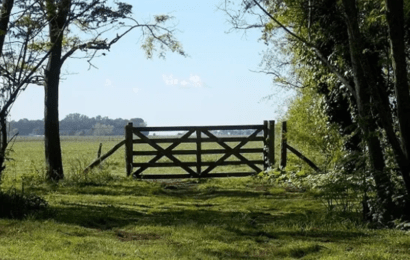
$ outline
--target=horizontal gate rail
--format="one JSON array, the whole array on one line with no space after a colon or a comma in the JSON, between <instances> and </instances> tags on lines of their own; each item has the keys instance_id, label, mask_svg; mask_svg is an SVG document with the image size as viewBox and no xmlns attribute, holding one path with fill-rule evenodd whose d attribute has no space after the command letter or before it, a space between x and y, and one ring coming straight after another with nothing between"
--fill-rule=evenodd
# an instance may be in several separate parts
<instances>
[{"instance_id":1,"label":"horizontal gate rail","mask_svg":"<svg viewBox=\"0 0 410 260\"><path fill-rule=\"evenodd\" d=\"M180 140L180 138L153 138L155 139L150 139L152 140L156 143L171 143L176 142ZM219 141L224 142L234 142L243 141L245 137L224 137L222 138L217 138ZM211 138L202 138L201 141L203 143L215 142L215 140ZM197 142L196 138L189 138L184 141L184 143L195 143ZM133 140L133 143L137 144L146 143L144 140ZM253 141L264 141L264 138L258 136L253 139ZM148 130L144 130L142 131L146 131Z\"/></svg>"},{"instance_id":2,"label":"horizontal gate rail","mask_svg":"<svg viewBox=\"0 0 410 260\"><path fill-rule=\"evenodd\" d=\"M127 173L128 177L132 174L135 178L153 179L176 178L231 177L239 177L253 175L267 169L271 165L274 163L274 121L264 121L263 125L216 126L193 126L171 127L134 127L130 122L125 128L126 163ZM186 174L143 174L143 172L149 168L159 168L161 167L178 167L184 170ZM244 165L249 167L252 171L245 172L221 173L213 173L214 169L220 166L227 166L229 165ZM155 132L157 131L183 131L186 132L176 138L150 137L144 135L143 132ZM221 137L217 136L212 132L217 130L250 130L250 135L241 137L235 136ZM155 156L147 162L134 162L133 156ZM133 151L134 144L145 144L150 146L151 150ZM175 155L190 155L195 156L195 161L186 162L181 160ZM196 144L196 149L177 150L177 147L186 143ZM244 148L249 142L263 142L263 147L259 148ZM251 160L244 156L244 154L254 154L259 152L262 156L261 160ZM203 149L202 143L214 143L220 146L220 149ZM216 155L214 154L223 155L218 159L214 161L202 155ZM168 147L164 148L159 145L161 143L171 143ZM160 160L166 158L168 162L161 162ZM236 144L228 145L229 142L236 142ZM227 160L235 157L235 161ZM134 139L133 135L137 136L139 139ZM134 173L133 168L138 168ZM259 165L264 165L261 169Z\"/></svg>"},{"instance_id":3,"label":"horizontal gate rail","mask_svg":"<svg viewBox=\"0 0 410 260\"><path fill-rule=\"evenodd\" d=\"M263 129L263 125L238 125L228 126L224 125L226 126L187 126L165 127L133 127L139 131L147 131L151 132L160 131L160 132L167 131L189 131L193 129L195 129L201 131L207 130L211 131L216 130L259 130Z\"/></svg>"},{"instance_id":4,"label":"horizontal gate rail","mask_svg":"<svg viewBox=\"0 0 410 260\"><path fill-rule=\"evenodd\" d=\"M176 165L175 163L171 162L164 162L162 163L132 163L133 167L151 167L155 168L172 167L180 167L180 165ZM245 163L242 161L225 161L217 163L217 166L241 165ZM188 167L194 167L198 165L196 162L181 162L181 165ZM216 164L215 162L203 162L202 161L201 166L212 166ZM248 161L249 163L254 164L263 164L264 160L251 160L253 161ZM260 170L258 169L258 172L262 171Z\"/></svg>"},{"instance_id":5,"label":"horizontal gate rail","mask_svg":"<svg viewBox=\"0 0 410 260\"><path fill-rule=\"evenodd\" d=\"M143 174L145 175L141 175L137 178L144 179L180 179L193 178L188 174ZM212 178L229 177L245 177L255 175L255 172L236 172L232 173L216 173L211 175ZM201 175L200 177L197 178L201 178ZM206 176L209 177L209 176L210 175Z\"/></svg>"},{"instance_id":6,"label":"horizontal gate rail","mask_svg":"<svg viewBox=\"0 0 410 260\"><path fill-rule=\"evenodd\" d=\"M174 150L170 152L174 155L195 155L197 154L197 150L178 150L174 151ZM136 156L142 156L157 155L161 153L157 151L133 151L133 155ZM211 149L207 150L201 150L201 154L208 154L206 155L213 154L222 154L226 152L226 150L224 149ZM261 153L263 152L263 148L243 148L242 150L241 148L241 153Z\"/></svg>"}]
</instances>

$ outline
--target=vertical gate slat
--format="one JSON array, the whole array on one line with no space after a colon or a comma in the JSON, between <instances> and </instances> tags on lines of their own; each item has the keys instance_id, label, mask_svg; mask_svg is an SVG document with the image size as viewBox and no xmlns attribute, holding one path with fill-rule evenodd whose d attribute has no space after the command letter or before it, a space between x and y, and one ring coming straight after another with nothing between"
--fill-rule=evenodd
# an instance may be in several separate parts
<instances>
[{"instance_id":1,"label":"vertical gate slat","mask_svg":"<svg viewBox=\"0 0 410 260\"><path fill-rule=\"evenodd\" d=\"M269 121L268 124L268 152L269 166L272 167L275 163L275 121Z\"/></svg>"},{"instance_id":2,"label":"vertical gate slat","mask_svg":"<svg viewBox=\"0 0 410 260\"><path fill-rule=\"evenodd\" d=\"M201 153L201 132L200 130L196 130L196 134L197 140L196 145L197 143L197 174L200 175L201 173L202 156L201 155L202 151Z\"/></svg>"},{"instance_id":3,"label":"vertical gate slat","mask_svg":"<svg viewBox=\"0 0 410 260\"><path fill-rule=\"evenodd\" d=\"M133 165L133 123L131 122L126 125L125 128L125 150L126 168L126 172L127 176L130 176L132 172L133 168L132 163Z\"/></svg>"},{"instance_id":4,"label":"vertical gate slat","mask_svg":"<svg viewBox=\"0 0 410 260\"><path fill-rule=\"evenodd\" d=\"M263 157L264 164L263 166L265 172L267 170L269 166L268 155L268 122L269 121L265 120L263 126L263 147Z\"/></svg>"},{"instance_id":5,"label":"vertical gate slat","mask_svg":"<svg viewBox=\"0 0 410 260\"><path fill-rule=\"evenodd\" d=\"M283 169L284 168L286 167L287 159L287 124L285 120L283 123L282 121L282 133L281 148L281 152L280 165Z\"/></svg>"}]
</instances>

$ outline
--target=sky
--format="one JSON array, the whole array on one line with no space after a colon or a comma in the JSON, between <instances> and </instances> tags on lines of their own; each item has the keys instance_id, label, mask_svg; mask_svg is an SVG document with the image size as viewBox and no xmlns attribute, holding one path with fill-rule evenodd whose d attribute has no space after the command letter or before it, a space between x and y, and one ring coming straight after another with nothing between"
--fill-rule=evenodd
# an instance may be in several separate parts
<instances>
[{"instance_id":1,"label":"sky","mask_svg":"<svg viewBox=\"0 0 410 260\"><path fill-rule=\"evenodd\" d=\"M90 69L86 60L73 59L66 62L62 70L64 75L60 85L59 110L60 120L70 113L78 113L92 117L99 115L111 118L142 118L150 126L216 125L262 124L264 120L276 120L286 108L283 104L284 96L279 95L268 101L263 98L274 93L271 76L250 71L257 70L262 57L261 53L266 47L264 43L258 40L261 35L260 30L248 31L245 36L243 32L226 33L231 27L226 14L216 8L223 0L196 1L180 0L153 0L149 1L128 1L133 7L134 18L146 22L151 16L159 14L169 14L175 17L174 22L178 30L175 35L182 45L189 57L184 57L175 53L168 52L164 60L155 56L151 59L147 59L141 47L141 31L134 31L115 44L106 55L95 59L92 63L99 69ZM29 86L18 98L11 111L11 120L44 118L44 91L42 86Z\"/></svg>"}]
</instances>

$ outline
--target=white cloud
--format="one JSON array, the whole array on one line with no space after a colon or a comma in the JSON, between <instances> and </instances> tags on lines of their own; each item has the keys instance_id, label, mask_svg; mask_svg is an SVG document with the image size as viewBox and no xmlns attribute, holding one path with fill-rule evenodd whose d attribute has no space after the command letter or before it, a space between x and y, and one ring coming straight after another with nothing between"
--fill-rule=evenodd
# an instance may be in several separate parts
<instances>
[{"instance_id":1,"label":"white cloud","mask_svg":"<svg viewBox=\"0 0 410 260\"><path fill-rule=\"evenodd\" d=\"M182 80L180 84L184 87L185 87L190 83L185 80Z\"/></svg>"},{"instance_id":2,"label":"white cloud","mask_svg":"<svg viewBox=\"0 0 410 260\"><path fill-rule=\"evenodd\" d=\"M202 87L203 85L203 83L201 79L198 75L193 75L191 74L189 79L191 84L195 87Z\"/></svg>"},{"instance_id":3,"label":"white cloud","mask_svg":"<svg viewBox=\"0 0 410 260\"><path fill-rule=\"evenodd\" d=\"M199 76L195 74L191 74L189 78L187 79L181 79L173 78L175 77L171 74L167 75L163 74L162 76L164 81L166 85L176 86L180 86L185 88L189 88L196 87L194 88L203 87L204 85L204 83L200 77L201 76Z\"/></svg>"},{"instance_id":4,"label":"white cloud","mask_svg":"<svg viewBox=\"0 0 410 260\"><path fill-rule=\"evenodd\" d=\"M179 80L178 79L174 79L172 74L171 74L168 76L164 74L162 76L164 81L166 85L178 85Z\"/></svg>"},{"instance_id":5,"label":"white cloud","mask_svg":"<svg viewBox=\"0 0 410 260\"><path fill-rule=\"evenodd\" d=\"M133 88L133 92L137 94L140 90L139 88Z\"/></svg>"},{"instance_id":6,"label":"white cloud","mask_svg":"<svg viewBox=\"0 0 410 260\"><path fill-rule=\"evenodd\" d=\"M114 87L114 85L113 85L111 80L107 79L106 78L104 86L107 87Z\"/></svg>"}]
</instances>

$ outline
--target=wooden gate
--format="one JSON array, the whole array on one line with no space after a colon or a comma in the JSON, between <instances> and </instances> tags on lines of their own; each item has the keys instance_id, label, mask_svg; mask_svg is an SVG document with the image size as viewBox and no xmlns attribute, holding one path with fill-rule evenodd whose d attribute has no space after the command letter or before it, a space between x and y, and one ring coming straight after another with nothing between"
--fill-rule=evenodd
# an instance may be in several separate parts
<instances>
[{"instance_id":1,"label":"wooden gate","mask_svg":"<svg viewBox=\"0 0 410 260\"><path fill-rule=\"evenodd\" d=\"M259 173L274 164L274 129L275 121L264 121L263 125L212 126L172 127L134 127L130 122L125 128L125 148L126 168L127 176L131 175L136 178L151 179L184 178L230 177L236 177L247 176ZM185 174L142 174L146 169L157 167L179 167L184 170ZM250 170L241 172L212 172L216 167L228 165L247 165ZM251 134L247 136L217 136L214 132L219 130L250 130ZM159 136L147 136L142 132L147 132L151 133L168 131L172 132L183 131L184 133L177 137L167 138ZM187 162L175 157L179 155L194 155L197 160ZM216 143L223 149L203 149L203 143ZM134 162L135 156L155 156L147 162ZM194 143L195 149L190 149L176 150L177 147L186 143ZM203 156L216 154L223 155L215 161L203 160ZM251 160L242 155L258 153L261 155L260 160ZM260 142L263 144L258 148L244 148L244 146L251 142ZM152 148L149 150L133 149L141 144L147 144ZM162 158L169 158L168 162L157 162ZM169 147L163 148L159 143L168 143ZM226 161L231 156L235 157L237 161ZM237 143L232 147L226 143L233 142Z\"/></svg>"}]
</instances>

